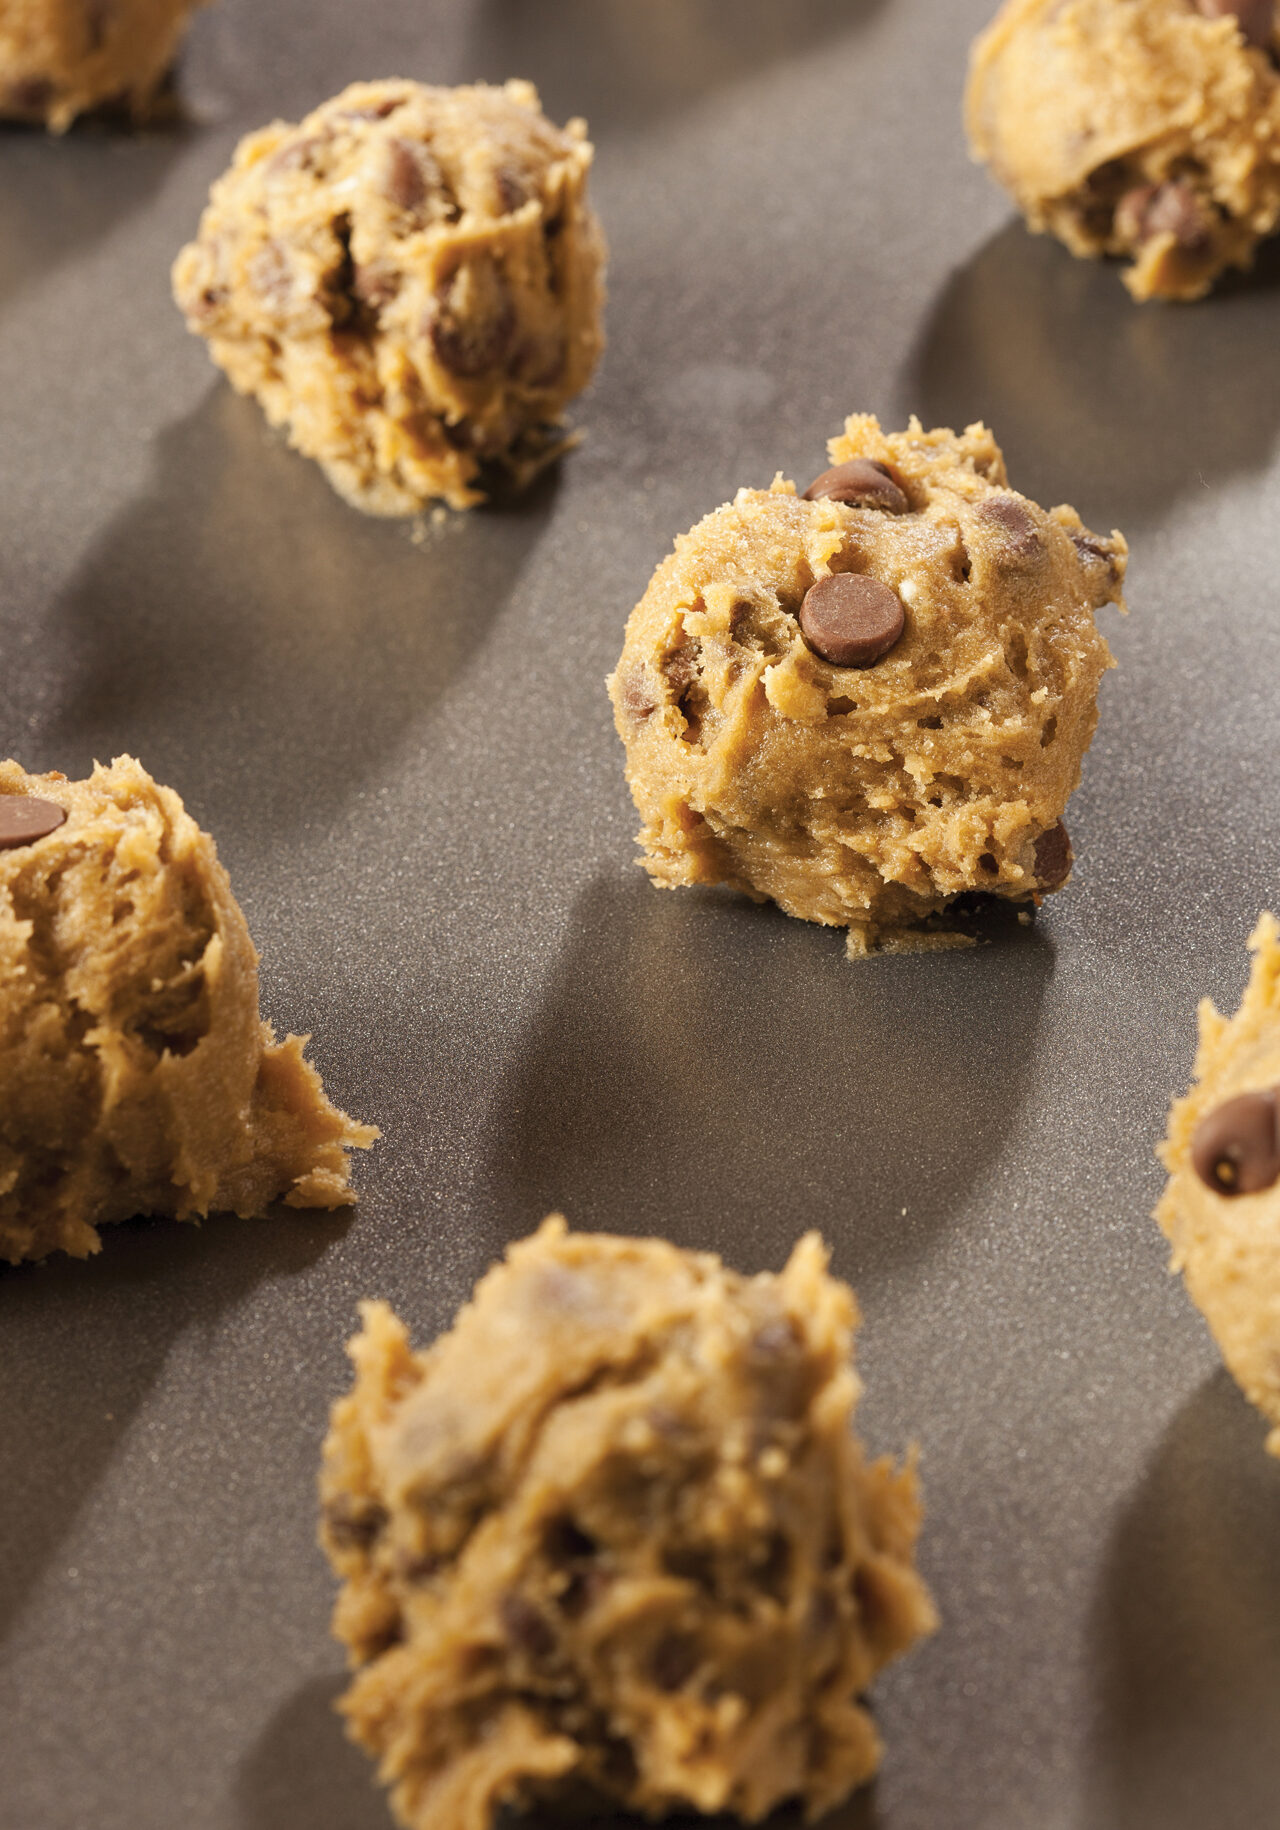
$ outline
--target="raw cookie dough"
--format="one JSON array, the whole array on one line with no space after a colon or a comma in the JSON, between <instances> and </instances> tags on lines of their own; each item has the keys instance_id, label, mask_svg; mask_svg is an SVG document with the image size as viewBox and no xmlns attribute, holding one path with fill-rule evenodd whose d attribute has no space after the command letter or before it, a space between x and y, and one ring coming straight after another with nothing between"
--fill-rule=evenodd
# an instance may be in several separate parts
<instances>
[{"instance_id":1,"label":"raw cookie dough","mask_svg":"<svg viewBox=\"0 0 1280 1830\"><path fill-rule=\"evenodd\" d=\"M1001 452L985 427L883 435L875 418L855 415L829 447L834 467L800 496L781 478L768 491L745 489L679 540L630 617L622 658L609 684L650 874L659 886L723 882L803 918L848 928L850 954L957 941L918 926L969 891L1029 902L1066 881L1072 857L1061 819L1095 726L1097 686L1111 659L1093 611L1119 596L1128 552L1122 535L1093 536L1069 506L1047 512L1009 488Z\"/></svg>"},{"instance_id":2,"label":"raw cookie dough","mask_svg":"<svg viewBox=\"0 0 1280 1830\"><path fill-rule=\"evenodd\" d=\"M1274 232L1280 219L1280 25L1273 0L1009 0L973 48L966 106L971 149L1013 196L1034 231L1049 230L1079 256L1119 255L1134 262L1122 277L1135 298L1195 299L1206 293L1225 268L1251 266L1257 243Z\"/></svg>"},{"instance_id":3,"label":"raw cookie dough","mask_svg":"<svg viewBox=\"0 0 1280 1830\"><path fill-rule=\"evenodd\" d=\"M585 194L592 151L581 120L560 131L541 114L537 92L525 82L447 89L396 80L353 85L295 126L279 122L242 140L230 171L215 184L196 241L182 251L174 267L174 292L191 330L208 339L213 358L240 392L254 395L299 451L318 460L337 492L359 509L382 515L411 515L437 497L460 509L483 500L491 472L522 485L565 446L560 413L589 380L602 349L603 239Z\"/></svg>"},{"instance_id":4,"label":"raw cookie dough","mask_svg":"<svg viewBox=\"0 0 1280 1830\"><path fill-rule=\"evenodd\" d=\"M297 1036L278 1043L258 1012L257 955L212 841L185 812L180 799L126 755L77 783L58 773L30 776L13 761L0 763L0 1260L15 1262L62 1250L80 1257L99 1250L99 1226L142 1213L188 1218L220 1209L250 1216L278 1198L298 1207L334 1207L351 1201L346 1150L371 1144L377 1130L351 1121L329 1102Z\"/></svg>"},{"instance_id":5,"label":"raw cookie dough","mask_svg":"<svg viewBox=\"0 0 1280 1830\"><path fill-rule=\"evenodd\" d=\"M355 1389L335 1406L322 1475L323 1543L344 1584L334 1622L359 1672L342 1706L355 1737L377 1756L399 1820L414 1830L488 1830L497 1810L585 1782L629 1810L730 1810L754 1822L783 1799L798 1798L817 1816L877 1770L880 1739L859 1699L878 1669L937 1623L912 1558L921 1514L914 1469L866 1459L850 1424L860 1387L850 1357L857 1312L851 1291L826 1273L827 1254L815 1234L799 1242L782 1274L747 1277L662 1241L571 1234L555 1215L484 1278L449 1334L417 1354L387 1304L363 1304L364 1330L351 1342Z\"/></svg>"},{"instance_id":6,"label":"raw cookie dough","mask_svg":"<svg viewBox=\"0 0 1280 1830\"><path fill-rule=\"evenodd\" d=\"M105 104L125 105L135 117L144 116L170 67L191 13L202 0L0 0L0 117L44 123L56 131L64 131L78 114Z\"/></svg>"},{"instance_id":7,"label":"raw cookie dough","mask_svg":"<svg viewBox=\"0 0 1280 1830\"><path fill-rule=\"evenodd\" d=\"M1172 1268L1183 1274L1187 1289L1204 1316L1232 1375L1271 1425L1266 1447L1280 1457L1280 928L1272 915L1263 915L1249 943L1255 956L1244 1000L1234 1018L1223 1018L1207 998L1199 1008L1199 1041L1192 1089L1171 1108L1167 1138L1157 1152L1171 1176L1155 1214L1173 1247Z\"/></svg>"}]
</instances>

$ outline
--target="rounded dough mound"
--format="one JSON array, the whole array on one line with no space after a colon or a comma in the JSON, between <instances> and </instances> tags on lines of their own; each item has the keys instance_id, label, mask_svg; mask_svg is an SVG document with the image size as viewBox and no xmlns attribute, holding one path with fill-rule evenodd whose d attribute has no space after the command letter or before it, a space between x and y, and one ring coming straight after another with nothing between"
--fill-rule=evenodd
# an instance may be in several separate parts
<instances>
[{"instance_id":1,"label":"rounded dough mound","mask_svg":"<svg viewBox=\"0 0 1280 1830\"><path fill-rule=\"evenodd\" d=\"M144 116L170 67L191 13L202 0L0 0L0 117L45 123L56 131L64 131L76 116L104 104L125 105L137 117Z\"/></svg>"},{"instance_id":2,"label":"rounded dough mound","mask_svg":"<svg viewBox=\"0 0 1280 1830\"><path fill-rule=\"evenodd\" d=\"M259 1015L256 953L211 839L197 827L174 792L157 784L134 759L123 756L82 782L27 773L12 761L0 763L0 795L35 796L65 808L67 820L44 838L0 852L0 1259L15 1262L62 1250L81 1257L99 1249L99 1226L144 1213L188 1218L219 1209L254 1215L279 1197L299 1207L335 1207L352 1201L345 1150L373 1142L377 1130L353 1123L329 1102L297 1036L279 1044Z\"/></svg>"},{"instance_id":3,"label":"rounded dough mound","mask_svg":"<svg viewBox=\"0 0 1280 1830\"><path fill-rule=\"evenodd\" d=\"M522 1804L576 1779L647 1815L687 1808L761 1818L781 1799L801 1798L816 1816L875 1772L880 1740L858 1698L881 1666L935 1626L933 1607L912 1562L920 1511L914 1470L866 1460L850 1423L860 1388L851 1360L853 1293L830 1277L817 1235L801 1240L782 1274L747 1277L663 1241L569 1234L556 1216L484 1278L450 1334L419 1354L386 1304L363 1304L354 1391L336 1405L324 1459L322 1540L343 1583L334 1626L360 1670L343 1705L355 1737L377 1756L400 1820L415 1830L488 1830L499 1804Z\"/></svg>"},{"instance_id":4,"label":"rounded dough mound","mask_svg":"<svg viewBox=\"0 0 1280 1830\"><path fill-rule=\"evenodd\" d=\"M1009 0L973 48L967 98L967 124L974 157L988 164L1036 231L1049 230L1079 256L1117 255L1133 260L1124 281L1135 298L1195 299L1206 293L1225 268L1250 266L1258 242L1274 232L1280 219L1280 33L1273 25L1267 45L1250 44L1234 13L1208 18L1192 0ZM1254 0L1241 0L1251 31L1259 10Z\"/></svg>"},{"instance_id":5,"label":"rounded dough mound","mask_svg":"<svg viewBox=\"0 0 1280 1830\"><path fill-rule=\"evenodd\" d=\"M585 194L592 151L580 120L559 131L544 117L531 84L434 89L402 80L353 85L294 127L280 122L243 140L229 172L215 184L196 239L174 266L174 297L237 390L256 396L273 425L287 425L292 445L321 464L335 489L357 508L380 515L411 515L435 497L462 508L483 500L490 469L521 486L566 445L558 424L563 408L589 381L602 348L603 240Z\"/></svg>"},{"instance_id":6,"label":"rounded dough mound","mask_svg":"<svg viewBox=\"0 0 1280 1830\"><path fill-rule=\"evenodd\" d=\"M836 465L860 457L886 465L907 497L907 513L801 498L780 478L769 491L745 489L679 540L629 619L622 659L609 684L650 874L659 886L719 882L776 902L793 916L849 928L849 951L955 942L916 927L968 891L1027 901L1064 879L1065 857L1050 871L1053 839L1095 726L1098 682L1111 660L1093 611L1120 593L1127 549L1122 536L1092 536L1067 506L1046 512L1009 489L1001 453L985 428L883 435L875 418L855 416L829 448ZM905 633L869 667L836 667L808 648L796 618L813 582L834 572L864 572L892 587L905 607Z\"/></svg>"},{"instance_id":7,"label":"rounded dough mound","mask_svg":"<svg viewBox=\"0 0 1280 1830\"><path fill-rule=\"evenodd\" d=\"M1254 959L1248 987L1237 1015L1226 1020L1206 998L1199 1010L1199 1039L1192 1089L1170 1109L1167 1137L1157 1150L1170 1178L1155 1215L1173 1248L1172 1269L1181 1272L1191 1297L1201 1311L1235 1380L1272 1425L1267 1441L1269 1452L1280 1457L1280 1181L1257 1193L1228 1196L1210 1189L1192 1167L1192 1144L1197 1127L1205 1117L1236 1096L1280 1088L1280 929L1273 915L1263 915L1250 941Z\"/></svg>"}]
</instances>

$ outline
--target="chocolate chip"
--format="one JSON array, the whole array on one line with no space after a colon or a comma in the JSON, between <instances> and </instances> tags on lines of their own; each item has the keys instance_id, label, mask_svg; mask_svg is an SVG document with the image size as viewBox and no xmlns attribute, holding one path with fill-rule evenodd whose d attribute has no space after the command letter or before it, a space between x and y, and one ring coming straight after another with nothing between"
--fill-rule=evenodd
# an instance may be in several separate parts
<instances>
[{"instance_id":1,"label":"chocolate chip","mask_svg":"<svg viewBox=\"0 0 1280 1830\"><path fill-rule=\"evenodd\" d=\"M873 664L899 641L905 626L904 608L896 593L880 580L857 573L836 573L819 580L806 594L798 619L806 642L815 653L835 666L864 668Z\"/></svg>"},{"instance_id":2,"label":"chocolate chip","mask_svg":"<svg viewBox=\"0 0 1280 1830\"><path fill-rule=\"evenodd\" d=\"M428 194L430 173L435 163L423 149L416 148L403 138L393 137L386 141L386 162L382 180L382 192L395 207L407 213L417 211Z\"/></svg>"},{"instance_id":3,"label":"chocolate chip","mask_svg":"<svg viewBox=\"0 0 1280 1830\"><path fill-rule=\"evenodd\" d=\"M10 84L7 89L8 106L14 111L24 115L43 115L55 97L55 86L49 79L41 77L29 77Z\"/></svg>"},{"instance_id":4,"label":"chocolate chip","mask_svg":"<svg viewBox=\"0 0 1280 1830\"><path fill-rule=\"evenodd\" d=\"M269 176L286 173L297 170L313 169L313 152L328 139L328 135L316 134L285 142L269 159L266 169Z\"/></svg>"},{"instance_id":5,"label":"chocolate chip","mask_svg":"<svg viewBox=\"0 0 1280 1830\"><path fill-rule=\"evenodd\" d=\"M1192 1164L1199 1178L1214 1192L1228 1196L1251 1194L1270 1188L1280 1179L1280 1087L1233 1097L1208 1115L1199 1123L1192 1141Z\"/></svg>"},{"instance_id":6,"label":"chocolate chip","mask_svg":"<svg viewBox=\"0 0 1280 1830\"><path fill-rule=\"evenodd\" d=\"M886 465L875 460L856 458L826 471L813 481L803 495L806 500L830 499L845 504L883 511L895 515L909 512L909 500Z\"/></svg>"},{"instance_id":7,"label":"chocolate chip","mask_svg":"<svg viewBox=\"0 0 1280 1830\"><path fill-rule=\"evenodd\" d=\"M1036 882L1040 889L1050 891L1058 889L1069 877L1073 862L1073 853L1066 827L1060 820L1054 827L1039 835L1034 844L1034 862Z\"/></svg>"},{"instance_id":8,"label":"chocolate chip","mask_svg":"<svg viewBox=\"0 0 1280 1830\"><path fill-rule=\"evenodd\" d=\"M18 848L32 843L50 834L63 824L68 816L65 809L53 802L35 797L0 794L0 849Z\"/></svg>"},{"instance_id":9,"label":"chocolate chip","mask_svg":"<svg viewBox=\"0 0 1280 1830\"><path fill-rule=\"evenodd\" d=\"M96 52L104 45L115 8L113 0L85 0L84 17L87 46L90 53Z\"/></svg>"},{"instance_id":10,"label":"chocolate chip","mask_svg":"<svg viewBox=\"0 0 1280 1830\"><path fill-rule=\"evenodd\" d=\"M1184 251L1192 253L1202 250L1209 239L1210 221L1206 206L1187 183L1180 180L1170 180L1161 184L1136 187L1125 194L1116 207L1115 231L1126 244L1136 246L1160 234L1169 233Z\"/></svg>"},{"instance_id":11,"label":"chocolate chip","mask_svg":"<svg viewBox=\"0 0 1280 1830\"><path fill-rule=\"evenodd\" d=\"M536 1606L519 1593L511 1592L504 1596L500 1604L499 1613L504 1630L512 1643L531 1657L546 1657L555 1647L555 1636L550 1626Z\"/></svg>"},{"instance_id":12,"label":"chocolate chip","mask_svg":"<svg viewBox=\"0 0 1280 1830\"><path fill-rule=\"evenodd\" d=\"M698 1647L688 1636L672 1632L666 1635L660 1640L652 1655L650 1669L654 1683L663 1691L673 1692L679 1689L693 1673L699 1662Z\"/></svg>"},{"instance_id":13,"label":"chocolate chip","mask_svg":"<svg viewBox=\"0 0 1280 1830\"><path fill-rule=\"evenodd\" d=\"M519 175L505 168L500 168L495 174L495 185L500 205L500 213L505 214L513 213L522 207L528 200L528 194L524 183Z\"/></svg>"},{"instance_id":14,"label":"chocolate chip","mask_svg":"<svg viewBox=\"0 0 1280 1830\"><path fill-rule=\"evenodd\" d=\"M508 350L515 328L514 309L504 276L492 260L482 256L462 267L438 296L437 307L429 319L428 332L435 354L442 366L460 379L474 379L496 368Z\"/></svg>"},{"instance_id":15,"label":"chocolate chip","mask_svg":"<svg viewBox=\"0 0 1280 1830\"><path fill-rule=\"evenodd\" d=\"M1030 559L1041 551L1040 533L1035 521L1021 502L1012 496L995 494L987 497L979 504L977 512L979 517L1000 530L1004 537L1003 545L1012 556L1020 560Z\"/></svg>"},{"instance_id":16,"label":"chocolate chip","mask_svg":"<svg viewBox=\"0 0 1280 1830\"><path fill-rule=\"evenodd\" d=\"M1275 27L1274 0L1196 0L1200 13L1207 18L1214 19L1235 16L1241 35L1249 45L1263 49L1270 43Z\"/></svg>"},{"instance_id":17,"label":"chocolate chip","mask_svg":"<svg viewBox=\"0 0 1280 1830\"><path fill-rule=\"evenodd\" d=\"M400 287L400 275L386 269L372 265L364 266L356 265L353 270L352 289L356 297L363 303L376 310L390 303L398 294Z\"/></svg>"},{"instance_id":18,"label":"chocolate chip","mask_svg":"<svg viewBox=\"0 0 1280 1830\"><path fill-rule=\"evenodd\" d=\"M683 691L699 678L700 643L691 639L687 639L665 656L661 664L661 671L673 690L678 693Z\"/></svg>"},{"instance_id":19,"label":"chocolate chip","mask_svg":"<svg viewBox=\"0 0 1280 1830\"><path fill-rule=\"evenodd\" d=\"M341 118L357 120L378 120L386 118L404 103L405 97L385 98L379 102L341 111Z\"/></svg>"},{"instance_id":20,"label":"chocolate chip","mask_svg":"<svg viewBox=\"0 0 1280 1830\"><path fill-rule=\"evenodd\" d=\"M387 1524L388 1516L386 1509L376 1502L358 1499L350 1495L340 1495L325 1506L325 1523L330 1537L335 1546L341 1549L369 1549Z\"/></svg>"}]
</instances>

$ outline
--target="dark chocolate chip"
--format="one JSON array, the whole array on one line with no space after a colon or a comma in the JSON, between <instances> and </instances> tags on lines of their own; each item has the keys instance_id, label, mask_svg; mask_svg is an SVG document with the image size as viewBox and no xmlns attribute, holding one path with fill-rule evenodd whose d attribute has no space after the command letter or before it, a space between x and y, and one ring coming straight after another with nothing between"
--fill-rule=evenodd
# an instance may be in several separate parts
<instances>
[{"instance_id":1,"label":"dark chocolate chip","mask_svg":"<svg viewBox=\"0 0 1280 1830\"><path fill-rule=\"evenodd\" d=\"M1053 828L1041 833L1035 842L1034 853L1036 883L1041 890L1050 891L1058 889L1069 877L1073 862L1073 853L1066 827L1060 820Z\"/></svg>"},{"instance_id":2,"label":"dark chocolate chip","mask_svg":"<svg viewBox=\"0 0 1280 1830\"><path fill-rule=\"evenodd\" d=\"M519 175L505 168L500 168L495 174L495 185L500 205L500 213L505 214L513 213L522 207L528 200L528 194L524 183Z\"/></svg>"},{"instance_id":3,"label":"dark chocolate chip","mask_svg":"<svg viewBox=\"0 0 1280 1830\"><path fill-rule=\"evenodd\" d=\"M699 1660L698 1647L688 1636L672 1632L661 1638L653 1653L650 1668L654 1683L663 1691L673 1692L679 1689L696 1670Z\"/></svg>"},{"instance_id":4,"label":"dark chocolate chip","mask_svg":"<svg viewBox=\"0 0 1280 1830\"><path fill-rule=\"evenodd\" d=\"M907 496L884 463L864 458L857 458L823 472L803 493L806 500L830 499L845 504L879 510L896 515L907 513L910 506Z\"/></svg>"},{"instance_id":5,"label":"dark chocolate chip","mask_svg":"<svg viewBox=\"0 0 1280 1830\"><path fill-rule=\"evenodd\" d=\"M404 103L405 97L385 98L376 104L370 104L341 111L341 118L357 120L378 120L386 118Z\"/></svg>"},{"instance_id":6,"label":"dark chocolate chip","mask_svg":"<svg viewBox=\"0 0 1280 1830\"><path fill-rule=\"evenodd\" d=\"M415 148L402 138L392 137L386 143L386 163L382 184L383 193L395 207L407 213L417 210L426 197L428 188L427 176Z\"/></svg>"},{"instance_id":7,"label":"dark chocolate chip","mask_svg":"<svg viewBox=\"0 0 1280 1830\"><path fill-rule=\"evenodd\" d=\"M370 1549L389 1519L386 1510L376 1502L355 1499L349 1495L340 1495L325 1506L325 1522L329 1535L335 1546L342 1549Z\"/></svg>"},{"instance_id":8,"label":"dark chocolate chip","mask_svg":"<svg viewBox=\"0 0 1280 1830\"><path fill-rule=\"evenodd\" d=\"M35 797L0 794L0 849L18 848L32 843L50 834L63 824L68 816L64 808L53 802Z\"/></svg>"},{"instance_id":9,"label":"dark chocolate chip","mask_svg":"<svg viewBox=\"0 0 1280 1830\"><path fill-rule=\"evenodd\" d=\"M482 257L460 270L438 296L438 307L429 319L428 332L435 354L442 366L460 379L473 379L495 369L507 353L515 330L515 312L504 276L491 260Z\"/></svg>"},{"instance_id":10,"label":"dark chocolate chip","mask_svg":"<svg viewBox=\"0 0 1280 1830\"><path fill-rule=\"evenodd\" d=\"M1188 184L1180 180L1170 180L1161 184L1135 187L1121 198L1115 213L1115 229L1125 243L1136 246L1159 234L1170 233L1185 252L1193 253L1202 250L1209 239L1210 221L1206 206Z\"/></svg>"},{"instance_id":11,"label":"dark chocolate chip","mask_svg":"<svg viewBox=\"0 0 1280 1830\"><path fill-rule=\"evenodd\" d=\"M510 1591L501 1601L499 1611L504 1630L512 1643L531 1657L545 1657L553 1650L556 1642L554 1632L537 1607L520 1594Z\"/></svg>"},{"instance_id":12,"label":"dark chocolate chip","mask_svg":"<svg viewBox=\"0 0 1280 1830\"><path fill-rule=\"evenodd\" d=\"M987 497L980 503L977 512L981 519L998 528L1005 537L1004 544L1009 552L1019 560L1029 559L1041 552L1041 540L1039 530L1032 516L1019 500L1012 496L995 494Z\"/></svg>"},{"instance_id":13,"label":"dark chocolate chip","mask_svg":"<svg viewBox=\"0 0 1280 1830\"><path fill-rule=\"evenodd\" d=\"M1249 45L1264 49L1271 41L1275 27L1275 13L1274 0L1196 0L1200 13L1207 18L1214 19L1235 16L1241 35Z\"/></svg>"},{"instance_id":14,"label":"dark chocolate chip","mask_svg":"<svg viewBox=\"0 0 1280 1830\"><path fill-rule=\"evenodd\" d=\"M855 573L836 573L819 580L806 594L799 615L800 628L811 650L835 666L864 668L873 664L895 645L903 633L905 622L903 606L895 591L878 579Z\"/></svg>"},{"instance_id":15,"label":"dark chocolate chip","mask_svg":"<svg viewBox=\"0 0 1280 1830\"><path fill-rule=\"evenodd\" d=\"M287 141L268 160L266 171L269 176L297 170L311 169L313 165L312 153L330 137L321 133Z\"/></svg>"},{"instance_id":16,"label":"dark chocolate chip","mask_svg":"<svg viewBox=\"0 0 1280 1830\"><path fill-rule=\"evenodd\" d=\"M1236 1096L1211 1112L1197 1125L1192 1144L1192 1164L1198 1176L1212 1191L1229 1196L1252 1194L1272 1187L1280 1177L1280 1087Z\"/></svg>"},{"instance_id":17,"label":"dark chocolate chip","mask_svg":"<svg viewBox=\"0 0 1280 1830\"><path fill-rule=\"evenodd\" d=\"M749 1351L752 1359L765 1365L794 1357L799 1346L799 1338L794 1324L790 1318L784 1316L764 1324L750 1340Z\"/></svg>"}]
</instances>

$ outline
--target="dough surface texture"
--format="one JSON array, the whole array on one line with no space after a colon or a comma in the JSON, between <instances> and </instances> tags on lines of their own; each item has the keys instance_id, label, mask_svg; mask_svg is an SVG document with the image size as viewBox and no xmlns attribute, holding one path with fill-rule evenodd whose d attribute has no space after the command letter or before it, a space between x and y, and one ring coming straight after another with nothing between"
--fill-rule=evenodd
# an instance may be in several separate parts
<instances>
[{"instance_id":1,"label":"dough surface texture","mask_svg":"<svg viewBox=\"0 0 1280 1830\"><path fill-rule=\"evenodd\" d=\"M173 272L176 302L237 390L254 396L299 452L318 460L336 491L357 508L378 515L411 515L437 497L460 509L483 500L494 476L520 487L566 445L560 414L592 376L602 347L603 239L585 193L592 152L580 120L560 131L547 120L529 83L439 89L401 80L354 84L295 126L279 122L242 140L230 169L214 186L195 241L180 253Z\"/></svg>"},{"instance_id":2,"label":"dough surface texture","mask_svg":"<svg viewBox=\"0 0 1280 1830\"><path fill-rule=\"evenodd\" d=\"M1271 1425L1266 1447L1280 1457L1280 1160L1272 1164L1277 1178L1256 1192L1218 1193L1195 1170L1192 1150L1202 1126L1228 1102L1253 1093L1271 1095L1280 1087L1280 928L1270 914L1262 916L1250 942L1254 956L1248 988L1236 1016L1224 1019L1207 998L1200 1005L1198 1046L1192 1089L1170 1109L1167 1137L1157 1151L1170 1176L1155 1215L1173 1248L1172 1269L1182 1273L1188 1292L1202 1313L1234 1378Z\"/></svg>"},{"instance_id":3,"label":"dough surface texture","mask_svg":"<svg viewBox=\"0 0 1280 1830\"><path fill-rule=\"evenodd\" d=\"M64 131L77 115L105 104L126 106L135 117L144 117L170 67L191 13L204 0L0 0L0 117L44 123L56 131Z\"/></svg>"},{"instance_id":4,"label":"dough surface texture","mask_svg":"<svg viewBox=\"0 0 1280 1830\"><path fill-rule=\"evenodd\" d=\"M355 1389L335 1406L322 1475L322 1540L343 1583L334 1625L359 1672L342 1706L355 1738L378 1757L399 1821L415 1830L489 1830L498 1809L586 1784L629 1810L734 1812L754 1822L784 1798L798 1798L817 1816L877 1770L881 1743L860 1698L878 1669L937 1623L912 1558L921 1515L914 1468L867 1461L850 1425L860 1386L850 1358L857 1310L849 1288L831 1278L816 1234L799 1242L782 1274L747 1277L662 1241L573 1234L554 1216L483 1279L451 1332L420 1353L385 1303L363 1304L363 1331L351 1342Z\"/></svg>"},{"instance_id":5,"label":"dough surface texture","mask_svg":"<svg viewBox=\"0 0 1280 1830\"><path fill-rule=\"evenodd\" d=\"M935 920L957 897L976 891L1027 903L1066 880L1071 858L1060 822L1096 723L1098 685L1111 657L1094 621L1095 608L1119 598L1128 551L1122 535L1093 536L1069 506L1047 512L1009 488L1002 455L986 428L883 434L875 418L855 415L829 447L833 462L863 473L863 502L802 498L781 478L768 491L744 489L678 541L629 619L622 657L609 684L649 873L659 887L718 882L776 902L792 916L848 928L849 953L951 943ZM901 633L870 665L834 665L808 645L803 627L817 582L844 573L864 575L879 607L897 595Z\"/></svg>"},{"instance_id":6,"label":"dough surface texture","mask_svg":"<svg viewBox=\"0 0 1280 1830\"><path fill-rule=\"evenodd\" d=\"M65 809L66 819L44 837L0 848L0 1260L38 1259L58 1249L81 1257L99 1250L99 1226L145 1213L188 1218L223 1209L250 1216L278 1198L298 1207L335 1207L351 1201L346 1150L372 1143L377 1131L354 1123L329 1102L297 1036L278 1043L258 1012L257 954L213 845L169 789L159 786L133 758L123 757L79 783L56 774L30 776L12 761L0 763L0 813L6 796L36 797Z\"/></svg>"},{"instance_id":7,"label":"dough surface texture","mask_svg":"<svg viewBox=\"0 0 1280 1830\"><path fill-rule=\"evenodd\" d=\"M1211 0L1009 0L973 48L966 104L970 148L1014 198L1033 230L1053 232L1077 256L1115 255L1132 261L1122 277L1135 298L1201 298L1227 267L1249 268L1258 242L1274 232L1280 217L1280 32L1271 0L1242 0L1234 13Z\"/></svg>"}]
</instances>

